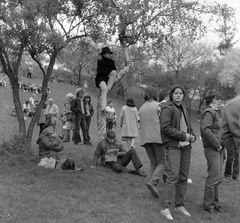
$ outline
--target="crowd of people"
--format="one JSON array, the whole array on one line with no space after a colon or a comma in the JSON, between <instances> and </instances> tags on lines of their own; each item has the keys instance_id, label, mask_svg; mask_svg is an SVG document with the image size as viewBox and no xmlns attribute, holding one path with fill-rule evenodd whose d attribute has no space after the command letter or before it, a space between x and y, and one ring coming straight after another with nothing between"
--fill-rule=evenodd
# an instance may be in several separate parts
<instances>
[{"instance_id":1,"label":"crowd of people","mask_svg":"<svg viewBox=\"0 0 240 223\"><path fill-rule=\"evenodd\" d=\"M127 141L127 149L123 151L123 142L116 141L116 133L108 126L112 126L112 122L107 123L107 129L106 138L99 142L94 154L91 168L95 168L99 165L103 165L117 172L121 172L134 173L144 177L147 175L141 170L142 164L140 158L134 148L134 140L138 135L138 128L140 133L140 144L145 150L150 162L147 187L154 198L161 198L157 186L163 180L163 194L161 206L161 213L167 220L174 221L171 210L173 205L176 211L188 217L192 216L185 207L185 197L187 190L191 159L192 145L196 140L196 136L193 131L189 115L183 103L186 96L185 91L182 86L175 86L169 92L165 90L158 94L158 90L153 87L148 87L145 91L144 98L145 102L138 111L132 98L128 98L120 113L120 124L122 141ZM219 193L218 188L221 182L228 182L232 180L239 180L239 171L237 151L240 136L238 119L240 110L240 95L223 106L221 94L217 91L213 90L209 90L205 96L206 107L202 113L200 121L200 126L201 138L207 163L207 169L208 175L205 183L203 209L210 214L221 213L227 213L219 204ZM135 170L128 169L127 165L132 160ZM113 115L115 111L114 109L110 115L116 119L117 115ZM224 159L226 163L224 166Z\"/></svg>"},{"instance_id":2,"label":"crowd of people","mask_svg":"<svg viewBox=\"0 0 240 223\"><path fill-rule=\"evenodd\" d=\"M42 88L41 84L37 87L35 83L30 82L26 83L25 80L23 83L20 79L19 84L19 89L20 89L24 92L31 92L37 94L42 94ZM51 94L50 88L51 87L47 86L47 93L50 94Z\"/></svg>"},{"instance_id":3,"label":"crowd of people","mask_svg":"<svg viewBox=\"0 0 240 223\"><path fill-rule=\"evenodd\" d=\"M174 221L172 214L172 206L178 212L188 217L192 215L185 209L185 196L187 191L192 149L192 144L197 140L191 125L190 117L184 105L186 93L183 87L179 85L173 87L170 91L164 90L159 93L155 87L147 87L143 96L145 101L138 111L133 98L128 98L119 115L119 127L121 131L121 141L117 140L115 129L117 128L117 113L113 106L113 101L107 101L107 94L111 89L118 75L113 60L109 57L112 53L109 48L105 46L100 54L102 58L98 62L97 75L95 81L101 92L101 115L106 117L106 136L98 143L94 153L91 168L93 169L102 166L109 168L118 173L123 172L137 175L143 177L149 176L146 186L153 197L160 198L158 187L159 182L163 180L163 193L161 205L161 213L167 220ZM239 180L238 146L240 146L239 116L240 112L240 96L233 99L224 106L222 104L222 96L217 90L209 90L205 97L206 107L200 117L200 130L202 143L207 164L208 175L206 179L203 200L203 209L210 214L227 212L219 204L219 193L218 189L221 182L228 182L232 180ZM55 160L55 167L62 169L75 169L74 161L63 156L62 152L64 148L62 142L71 142L77 145L81 143L91 146L90 128L92 116L94 115L94 108L91 101L91 95L86 92L85 88L78 88L75 95L71 93L66 94L67 101L60 113L58 106L54 102L53 98L48 98L48 104L44 105L37 123L40 129L38 138L40 163L52 162L50 158ZM148 175L142 169L143 164L135 148L135 141L136 137L140 137L140 144L145 150L150 163ZM34 115L33 108L37 109L38 103L35 93L23 106L23 112L29 116ZM57 135L56 124L61 120L61 135ZM127 166L132 161L134 170L128 168ZM127 144L125 150L123 142ZM81 138L80 129L82 133Z\"/></svg>"}]
</instances>

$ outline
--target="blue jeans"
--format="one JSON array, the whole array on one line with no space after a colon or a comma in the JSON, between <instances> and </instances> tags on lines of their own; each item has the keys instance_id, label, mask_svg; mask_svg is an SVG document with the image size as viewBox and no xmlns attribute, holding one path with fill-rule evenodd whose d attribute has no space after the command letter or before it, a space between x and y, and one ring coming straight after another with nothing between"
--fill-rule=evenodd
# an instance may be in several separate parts
<instances>
[{"instance_id":1,"label":"blue jeans","mask_svg":"<svg viewBox=\"0 0 240 223\"><path fill-rule=\"evenodd\" d=\"M187 183L190 167L191 151L191 147L192 146L188 145L180 148L170 147L167 148L168 152L167 155L168 155L167 159L168 165L168 172L166 181L165 185L164 194L165 195L164 200L162 203L162 207L163 209L168 208L172 205L171 204L175 191L175 205L176 207L180 206L184 206L184 200L187 188Z\"/></svg>"},{"instance_id":2,"label":"blue jeans","mask_svg":"<svg viewBox=\"0 0 240 223\"><path fill-rule=\"evenodd\" d=\"M208 148L204 148L204 153L207 160L208 170L208 176L206 180L204 195L204 209L210 209L215 207L218 203L218 187L221 181L221 177L223 160L223 151L217 151L211 147L206 147Z\"/></svg>"},{"instance_id":3,"label":"blue jeans","mask_svg":"<svg viewBox=\"0 0 240 223\"><path fill-rule=\"evenodd\" d=\"M150 160L150 171L149 173L150 177L149 184L153 185L151 186L156 186L158 183L160 178L162 178L163 171L165 163L166 157L165 150L165 146L164 144L154 143L146 143L144 146L145 149Z\"/></svg>"}]
</instances>

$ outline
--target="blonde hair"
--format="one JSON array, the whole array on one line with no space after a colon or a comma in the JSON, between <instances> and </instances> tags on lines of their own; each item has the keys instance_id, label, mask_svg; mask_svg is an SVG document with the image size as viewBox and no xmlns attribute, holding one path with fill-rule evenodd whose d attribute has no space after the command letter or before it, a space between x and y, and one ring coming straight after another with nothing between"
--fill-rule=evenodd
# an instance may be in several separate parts
<instances>
[{"instance_id":1,"label":"blonde hair","mask_svg":"<svg viewBox=\"0 0 240 223\"><path fill-rule=\"evenodd\" d=\"M70 98L74 99L75 96L71 93L69 92L66 96L66 98Z\"/></svg>"}]
</instances>

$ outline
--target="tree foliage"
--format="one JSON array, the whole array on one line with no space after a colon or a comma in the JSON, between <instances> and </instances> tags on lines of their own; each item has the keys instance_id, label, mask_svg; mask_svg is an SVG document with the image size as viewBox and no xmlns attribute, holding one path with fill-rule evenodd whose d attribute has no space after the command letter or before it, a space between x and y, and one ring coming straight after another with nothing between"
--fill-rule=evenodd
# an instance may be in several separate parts
<instances>
[{"instance_id":1,"label":"tree foliage","mask_svg":"<svg viewBox=\"0 0 240 223\"><path fill-rule=\"evenodd\" d=\"M227 51L231 49L234 45L237 42L233 40L236 35L237 31L236 11L234 8L230 7L226 4L220 5L222 4L218 4L215 6L217 19L216 20L217 24L217 28L215 28L215 32L217 33L220 38L220 42L219 42L217 47L221 55L225 55Z\"/></svg>"},{"instance_id":2,"label":"tree foliage","mask_svg":"<svg viewBox=\"0 0 240 223\"><path fill-rule=\"evenodd\" d=\"M81 78L83 72L87 73L92 69L94 69L96 64L97 64L97 50L95 45L90 41L85 39L83 40L76 40L74 41L65 48L63 50L60 54L59 59L63 64L63 66L72 71L78 78L78 84L80 87L82 83Z\"/></svg>"},{"instance_id":3,"label":"tree foliage","mask_svg":"<svg viewBox=\"0 0 240 223\"><path fill-rule=\"evenodd\" d=\"M240 74L239 76L240 70L240 66L239 62L240 58L240 50L238 49L234 49L230 51L229 51L225 58L220 61L223 66L223 68L219 73L219 79L222 85L230 87L234 87L236 93L238 94L240 91Z\"/></svg>"}]
</instances>

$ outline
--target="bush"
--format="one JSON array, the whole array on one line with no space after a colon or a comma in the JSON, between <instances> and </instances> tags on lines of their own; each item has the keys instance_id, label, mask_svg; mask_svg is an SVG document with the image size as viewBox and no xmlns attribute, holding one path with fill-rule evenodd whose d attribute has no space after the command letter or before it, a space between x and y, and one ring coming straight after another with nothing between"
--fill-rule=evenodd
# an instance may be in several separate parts
<instances>
[{"instance_id":1,"label":"bush","mask_svg":"<svg viewBox=\"0 0 240 223\"><path fill-rule=\"evenodd\" d=\"M20 133L15 133L8 141L4 141L2 145L1 147L0 145L0 157L3 159L4 163L8 163L12 166L22 165L26 164L35 163L37 162L37 157L34 156L30 148L25 147L26 141Z\"/></svg>"},{"instance_id":2,"label":"bush","mask_svg":"<svg viewBox=\"0 0 240 223\"><path fill-rule=\"evenodd\" d=\"M26 152L28 153L30 152L29 148L26 148L25 143L26 145L26 141L22 135L23 134L17 133L16 133L8 140L10 141L4 141L2 147L7 151L13 154L26 153Z\"/></svg>"}]
</instances>

